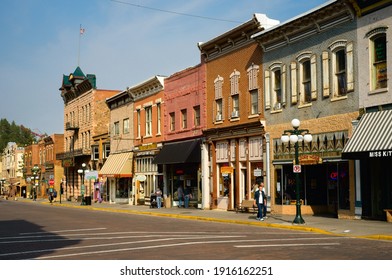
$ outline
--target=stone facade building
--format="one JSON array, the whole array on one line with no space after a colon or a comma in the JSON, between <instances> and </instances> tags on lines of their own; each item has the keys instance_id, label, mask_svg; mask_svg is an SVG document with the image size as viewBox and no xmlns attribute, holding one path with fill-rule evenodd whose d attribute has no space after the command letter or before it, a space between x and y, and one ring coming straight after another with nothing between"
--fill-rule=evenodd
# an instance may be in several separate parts
<instances>
[{"instance_id":1,"label":"stone facade building","mask_svg":"<svg viewBox=\"0 0 392 280\"><path fill-rule=\"evenodd\" d=\"M64 153L57 155L57 159L62 160L63 166L65 170L65 197L69 199L76 198L86 195L91 197L93 193L93 189L91 179L85 188L85 170L91 170L94 163L91 159L91 147L93 143L93 136L107 133L109 128L109 110L106 104L106 99L120 92L116 90L102 90L96 88L96 79L95 75L89 74L85 75L78 66L75 71L69 75L63 75L62 85L60 89L64 104Z\"/></svg>"}]
</instances>

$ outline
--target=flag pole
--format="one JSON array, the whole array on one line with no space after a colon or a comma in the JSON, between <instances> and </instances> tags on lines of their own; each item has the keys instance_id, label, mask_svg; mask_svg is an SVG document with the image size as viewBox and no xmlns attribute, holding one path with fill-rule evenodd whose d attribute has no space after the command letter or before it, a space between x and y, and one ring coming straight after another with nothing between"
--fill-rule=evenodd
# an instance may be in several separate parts
<instances>
[{"instance_id":1,"label":"flag pole","mask_svg":"<svg viewBox=\"0 0 392 280\"><path fill-rule=\"evenodd\" d=\"M82 31L82 26L80 23L79 36L78 51L78 60L77 65L80 66L80 46Z\"/></svg>"}]
</instances>

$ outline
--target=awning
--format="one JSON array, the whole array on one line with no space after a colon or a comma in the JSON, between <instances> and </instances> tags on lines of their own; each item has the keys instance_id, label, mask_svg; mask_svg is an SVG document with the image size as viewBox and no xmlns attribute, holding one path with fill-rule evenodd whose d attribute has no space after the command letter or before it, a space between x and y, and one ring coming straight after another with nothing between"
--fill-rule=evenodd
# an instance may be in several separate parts
<instances>
[{"instance_id":1,"label":"awning","mask_svg":"<svg viewBox=\"0 0 392 280\"><path fill-rule=\"evenodd\" d=\"M342 151L342 158L350 159L369 158L383 158L388 157L392 158L392 110L387 110L383 111L373 112L364 114L360 120L352 136L348 141Z\"/></svg>"},{"instance_id":2,"label":"awning","mask_svg":"<svg viewBox=\"0 0 392 280\"><path fill-rule=\"evenodd\" d=\"M104 177L132 177L132 167L133 153L131 152L125 152L127 153L110 154L108 158L104 164L101 170L98 172L99 176Z\"/></svg>"},{"instance_id":3,"label":"awning","mask_svg":"<svg viewBox=\"0 0 392 280\"><path fill-rule=\"evenodd\" d=\"M154 164L170 164L191 163L199 163L201 160L201 152L200 143L201 143L200 139L195 139L193 140L189 140L180 142L170 143L165 144L153 161Z\"/></svg>"}]
</instances>

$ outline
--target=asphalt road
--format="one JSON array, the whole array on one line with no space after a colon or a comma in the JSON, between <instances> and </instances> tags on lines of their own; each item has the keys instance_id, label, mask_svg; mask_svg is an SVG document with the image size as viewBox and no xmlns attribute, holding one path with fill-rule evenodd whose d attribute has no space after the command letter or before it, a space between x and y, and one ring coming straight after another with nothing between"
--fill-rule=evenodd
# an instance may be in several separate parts
<instances>
[{"instance_id":1,"label":"asphalt road","mask_svg":"<svg viewBox=\"0 0 392 280\"><path fill-rule=\"evenodd\" d=\"M256 260L260 259L273 260L392 260L392 241L372 240L294 231L272 228L258 227L247 225L228 224L211 222L109 212L92 211L84 209L71 208L32 203L15 203L1 200L0 205L0 260L34 259L43 260L234 260Z\"/></svg>"}]
</instances>

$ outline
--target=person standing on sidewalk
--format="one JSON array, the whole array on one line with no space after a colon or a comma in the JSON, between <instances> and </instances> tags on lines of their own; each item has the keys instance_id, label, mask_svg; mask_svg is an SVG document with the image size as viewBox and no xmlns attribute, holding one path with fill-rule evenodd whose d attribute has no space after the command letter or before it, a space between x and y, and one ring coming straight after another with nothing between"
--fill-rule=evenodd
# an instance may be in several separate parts
<instances>
[{"instance_id":1,"label":"person standing on sidewalk","mask_svg":"<svg viewBox=\"0 0 392 280\"><path fill-rule=\"evenodd\" d=\"M266 204L266 198L265 194L263 190L264 184L263 182L260 182L258 186L258 190L255 192L254 197L254 206L257 206L258 210L257 217L256 219L262 221L264 221L264 217L263 213L264 209L264 205Z\"/></svg>"},{"instance_id":2,"label":"person standing on sidewalk","mask_svg":"<svg viewBox=\"0 0 392 280\"><path fill-rule=\"evenodd\" d=\"M161 208L162 198L162 192L159 187L156 190L155 194L156 196L157 208Z\"/></svg>"},{"instance_id":3,"label":"person standing on sidewalk","mask_svg":"<svg viewBox=\"0 0 392 280\"><path fill-rule=\"evenodd\" d=\"M181 185L178 185L177 193L178 199L178 203L179 201L178 207L181 208L182 206L182 201L184 201L184 193L183 189Z\"/></svg>"}]
</instances>

